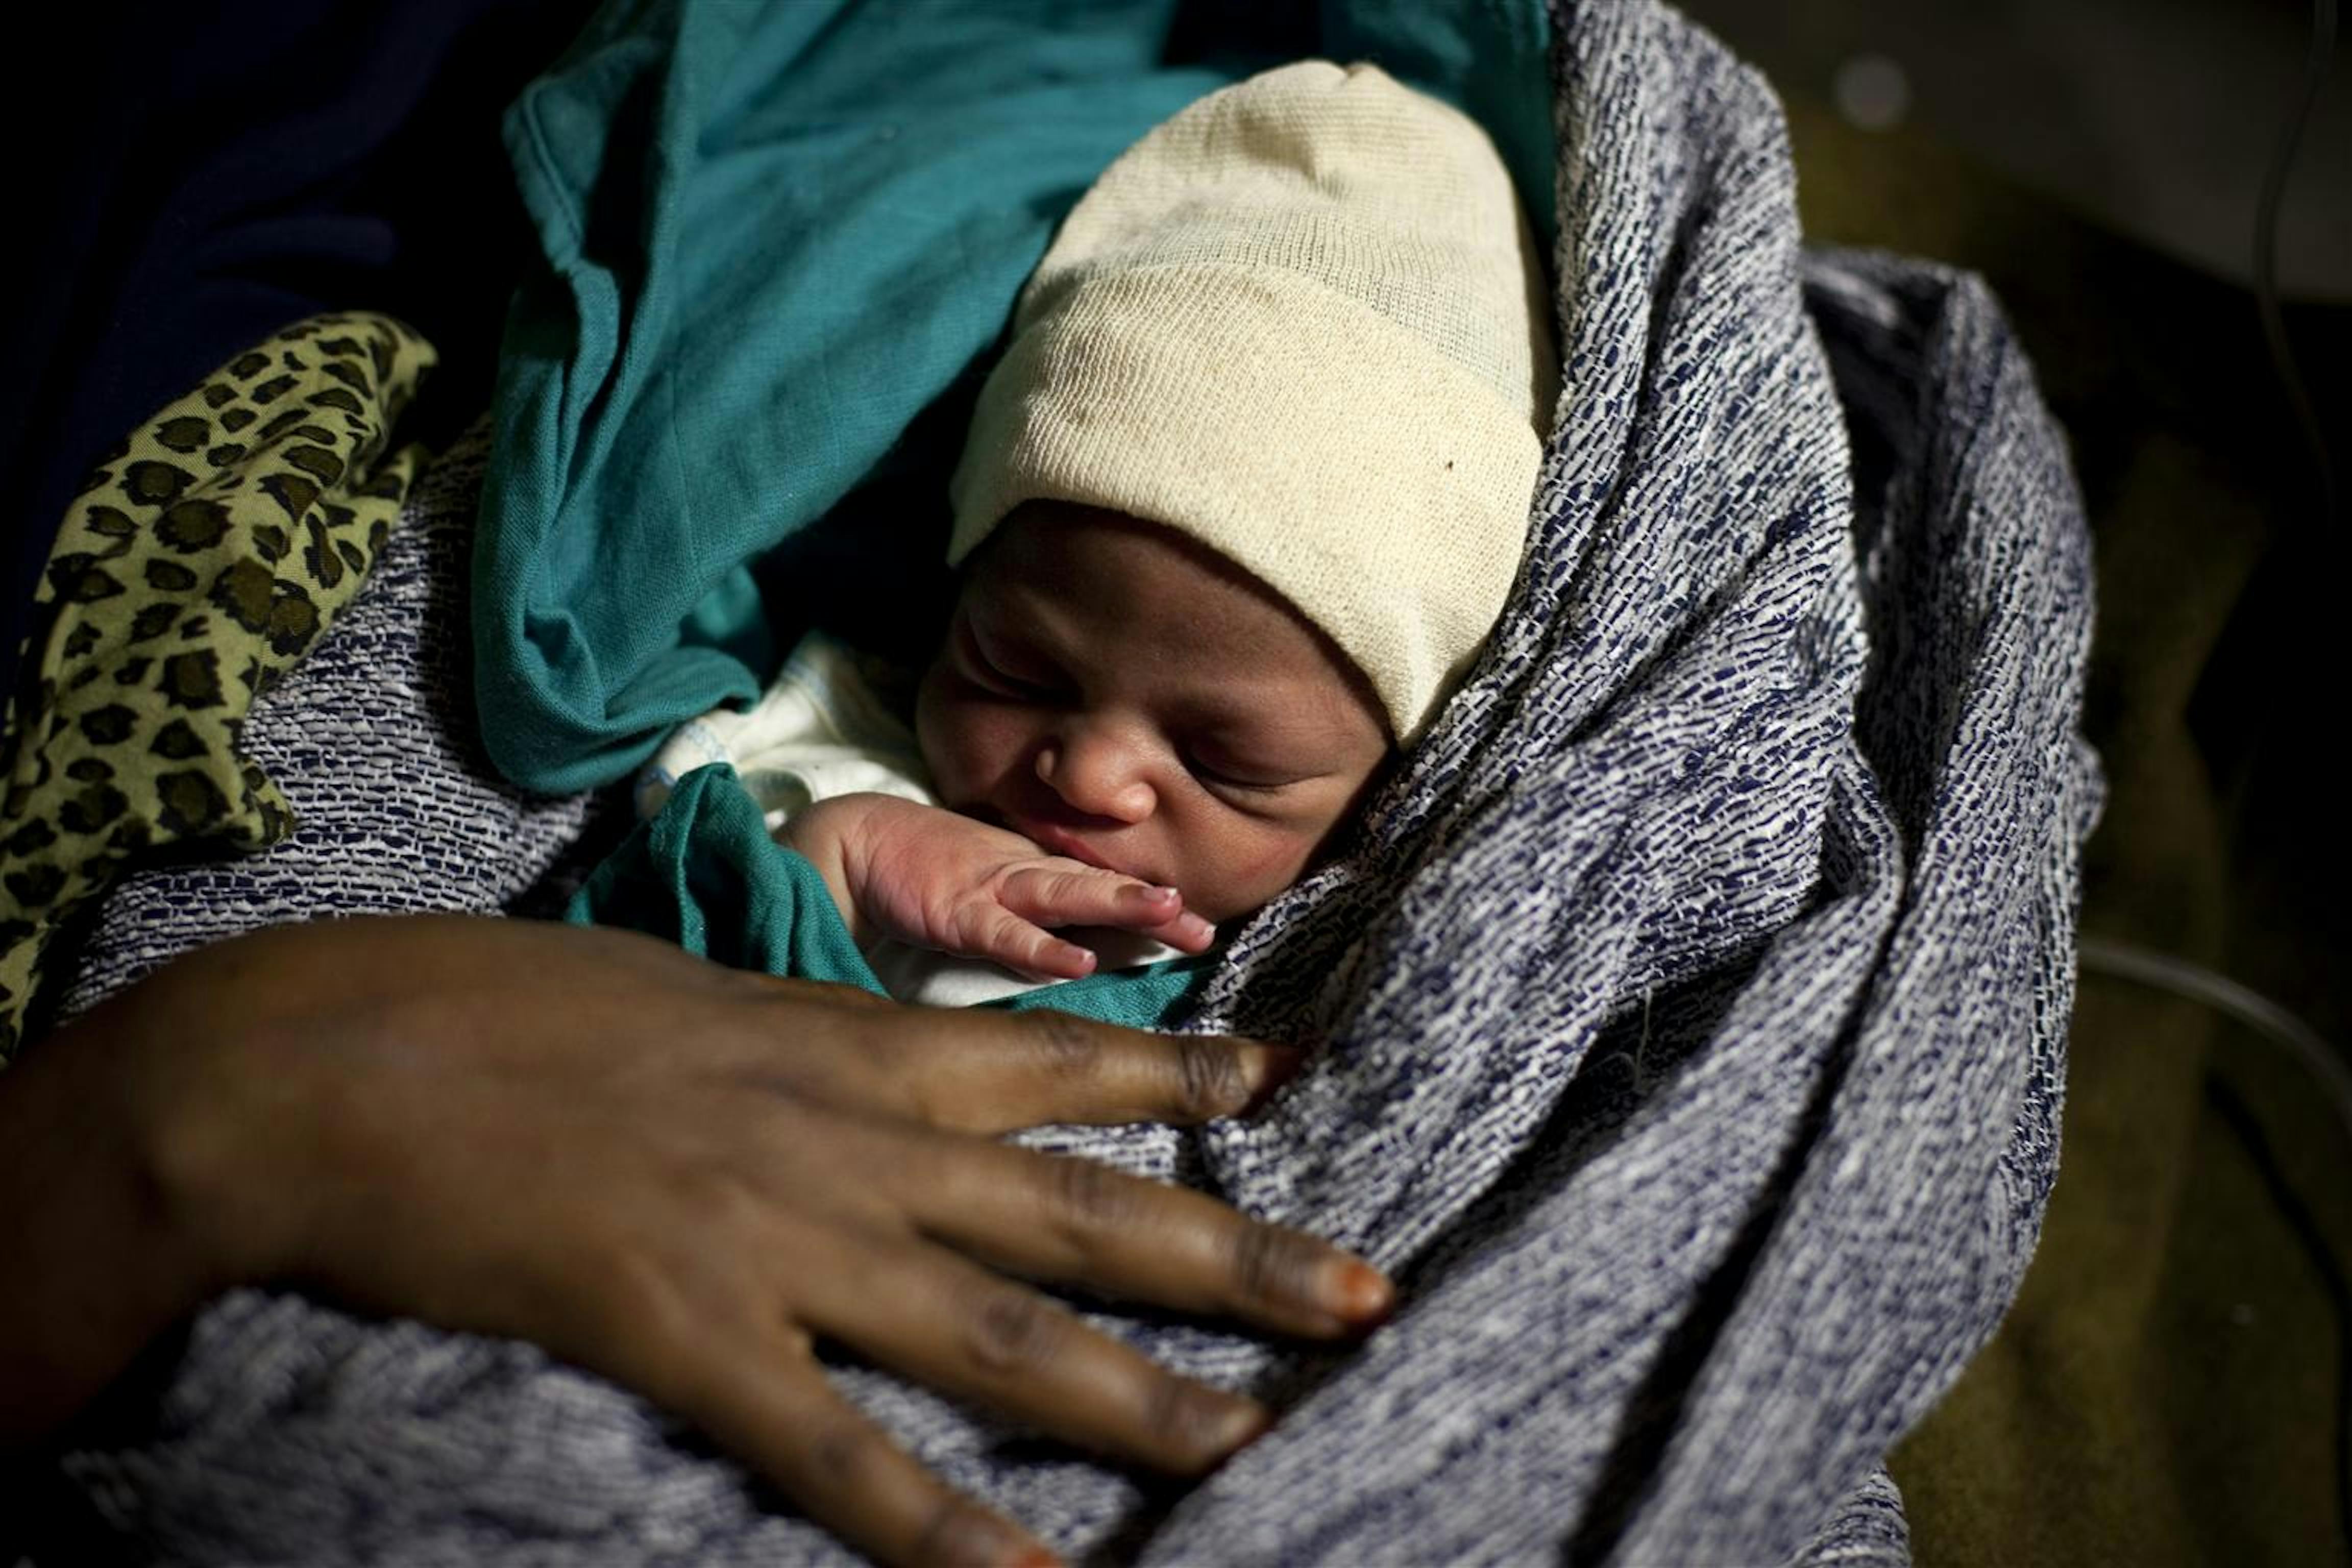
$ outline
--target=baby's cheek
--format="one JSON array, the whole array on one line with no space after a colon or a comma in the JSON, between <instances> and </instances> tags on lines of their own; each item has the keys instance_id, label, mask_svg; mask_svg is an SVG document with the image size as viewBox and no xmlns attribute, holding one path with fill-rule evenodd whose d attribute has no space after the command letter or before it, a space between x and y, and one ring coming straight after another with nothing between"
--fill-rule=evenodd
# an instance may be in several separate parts
<instances>
[{"instance_id":1,"label":"baby's cheek","mask_svg":"<svg viewBox=\"0 0 2352 1568\"><path fill-rule=\"evenodd\" d=\"M1224 846L1217 866L1220 902L1234 906L1224 918L1255 910L1297 879L1314 847L1307 835L1288 830L1260 830Z\"/></svg>"},{"instance_id":2,"label":"baby's cheek","mask_svg":"<svg viewBox=\"0 0 2352 1568\"><path fill-rule=\"evenodd\" d=\"M975 777L978 746L970 708L936 690L928 679L918 706L916 728L918 743L936 791L951 805L969 796Z\"/></svg>"}]
</instances>

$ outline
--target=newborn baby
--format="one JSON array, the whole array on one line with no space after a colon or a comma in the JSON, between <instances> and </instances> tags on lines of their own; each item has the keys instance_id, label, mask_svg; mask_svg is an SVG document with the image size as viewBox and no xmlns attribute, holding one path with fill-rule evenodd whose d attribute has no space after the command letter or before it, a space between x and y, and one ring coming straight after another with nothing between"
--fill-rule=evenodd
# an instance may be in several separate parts
<instances>
[{"instance_id":1,"label":"newborn baby","mask_svg":"<svg viewBox=\"0 0 2352 1568\"><path fill-rule=\"evenodd\" d=\"M1541 271L1506 169L1473 121L1370 68L1307 61L1267 72L1197 101L1122 154L1074 209L1022 294L1007 349L982 390L950 490L961 592L939 653L906 705L866 659L819 636L804 643L759 706L685 725L650 769L639 803L650 811L695 766L726 762L765 809L772 837L812 863L875 974L899 999L954 1004L1208 950L1217 929L1261 908L1325 853L1391 757L1417 740L1484 645L1514 578L1557 380Z\"/></svg>"},{"instance_id":2,"label":"newborn baby","mask_svg":"<svg viewBox=\"0 0 2352 1568\"><path fill-rule=\"evenodd\" d=\"M1252 912L1297 878L1345 820L1392 748L1388 722L1366 679L1327 637L1257 580L1182 534L1104 509L1033 501L1011 516L971 564L941 650L920 684L914 728L940 810L888 794L861 791L824 799L788 817L781 839L819 867L861 946L880 939L992 961L1034 980L1092 973L1098 954L1046 929L1071 925L1130 929L1187 953L1206 950L1217 924Z\"/></svg>"}]
</instances>

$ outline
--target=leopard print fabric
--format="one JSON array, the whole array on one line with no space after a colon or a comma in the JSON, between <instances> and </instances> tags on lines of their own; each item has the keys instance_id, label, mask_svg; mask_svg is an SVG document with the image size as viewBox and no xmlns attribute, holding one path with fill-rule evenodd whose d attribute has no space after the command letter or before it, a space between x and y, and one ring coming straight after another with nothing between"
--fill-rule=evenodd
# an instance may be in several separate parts
<instances>
[{"instance_id":1,"label":"leopard print fabric","mask_svg":"<svg viewBox=\"0 0 2352 1568\"><path fill-rule=\"evenodd\" d=\"M254 698L307 653L362 583L427 455L421 446L388 448L393 425L437 354L412 328L382 314L320 314L287 328L238 356L133 432L100 462L67 513L38 589L23 681L9 704L0 763L8 785L0 807L0 1064L21 1042L49 942L133 856L197 840L250 851L281 840L293 829L293 815L275 784L239 751L238 733Z\"/></svg>"}]
</instances>

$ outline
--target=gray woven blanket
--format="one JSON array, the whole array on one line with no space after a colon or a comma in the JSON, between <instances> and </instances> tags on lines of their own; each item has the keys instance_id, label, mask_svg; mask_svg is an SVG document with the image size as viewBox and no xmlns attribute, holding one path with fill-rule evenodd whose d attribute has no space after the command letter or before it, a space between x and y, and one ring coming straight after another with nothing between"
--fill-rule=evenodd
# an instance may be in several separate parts
<instances>
[{"instance_id":1,"label":"gray woven blanket","mask_svg":"<svg viewBox=\"0 0 2352 1568\"><path fill-rule=\"evenodd\" d=\"M1153 1563L1903 1563L1901 1504L1878 1464L1994 1329L2029 1257L2054 1170L2079 858L2101 792L2076 724L2090 621L2087 543L2063 447L1991 299L1973 278L1896 258L1801 251L1783 125L1766 85L1670 11L1628 1L1562 15L1557 53L1564 414L1539 482L1526 576L1473 683L1372 811L1361 850L1292 891L1240 933L1198 1023L1328 1042L1268 1115L1245 1126L1046 1133L1034 1141L1190 1183L1365 1251L1403 1283L1398 1317L1354 1355L1308 1357L1202 1328L1097 1318L1177 1369L1275 1398L1284 1420L1206 1483L1181 1493L1072 1455L856 1365L840 1381L929 1464L1080 1559ZM661 1412L528 1347L355 1319L288 1294L230 1294L53 1471L91 1547L174 1563L742 1564L848 1558ZM152 872L113 900L79 984L84 1003L173 951L242 926L350 908L498 907L563 868L590 803L527 803L488 783L464 732L457 648L468 458L423 489L367 597L248 728L305 826L257 860ZM346 764L360 733L423 739L364 769Z\"/></svg>"}]
</instances>

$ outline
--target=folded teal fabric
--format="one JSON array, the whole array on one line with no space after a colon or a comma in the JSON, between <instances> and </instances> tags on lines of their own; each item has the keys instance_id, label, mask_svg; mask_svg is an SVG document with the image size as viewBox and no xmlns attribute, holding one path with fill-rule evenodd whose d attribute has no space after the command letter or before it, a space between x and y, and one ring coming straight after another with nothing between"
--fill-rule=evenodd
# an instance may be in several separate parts
<instances>
[{"instance_id":1,"label":"folded teal fabric","mask_svg":"<svg viewBox=\"0 0 2352 1568\"><path fill-rule=\"evenodd\" d=\"M971 401L1019 290L1062 216L1111 158L1186 102L1256 69L1305 55L1370 59L1482 119L1507 156L1548 251L1554 221L1546 22L1540 0L1331 0L1321 6L1135 0L613 0L508 112L506 143L545 261L522 281L509 318L477 548L473 607L480 719L490 756L519 784L563 793L622 777L677 722L755 693L814 608L907 630L942 574L947 484Z\"/></svg>"},{"instance_id":2,"label":"folded teal fabric","mask_svg":"<svg viewBox=\"0 0 2352 1568\"><path fill-rule=\"evenodd\" d=\"M686 776L657 816L641 823L576 892L564 913L570 924L612 924L642 931L730 967L852 984L881 995L884 989L861 954L815 865L769 837L760 806L724 765L715 763ZM715 922L708 916L707 904L726 912Z\"/></svg>"},{"instance_id":3,"label":"folded teal fabric","mask_svg":"<svg viewBox=\"0 0 2352 1568\"><path fill-rule=\"evenodd\" d=\"M844 922L819 870L805 858L771 839L760 805L726 764L712 764L686 774L656 816L640 824L576 893L564 914L570 923L611 925L643 931L729 966L780 975L856 985L878 994L886 994ZM1213 965L1205 958L1176 960L1137 970L1108 972L991 1003L1015 1011L1042 1006L1138 1027L1157 1027L1176 1020Z\"/></svg>"}]
</instances>

